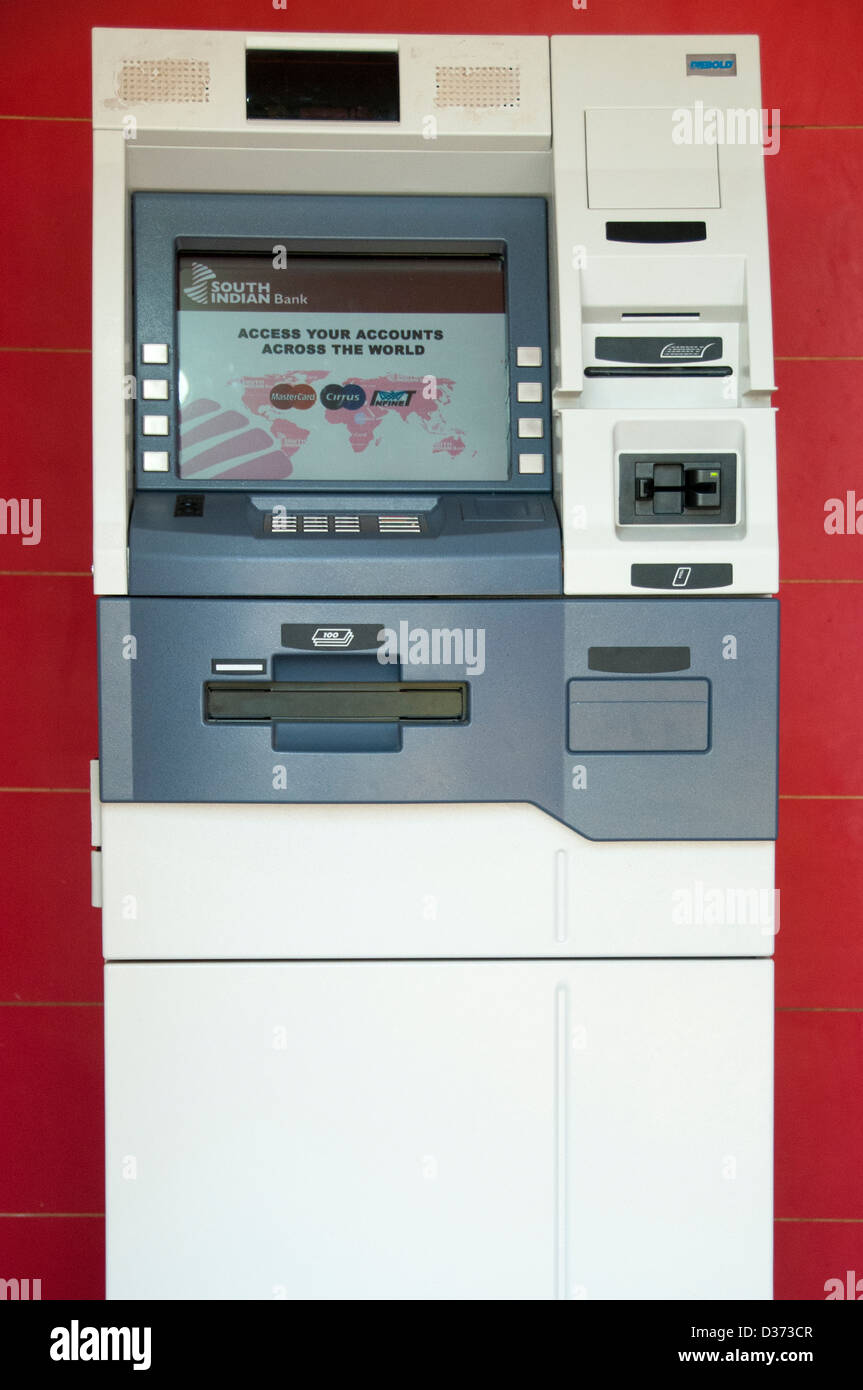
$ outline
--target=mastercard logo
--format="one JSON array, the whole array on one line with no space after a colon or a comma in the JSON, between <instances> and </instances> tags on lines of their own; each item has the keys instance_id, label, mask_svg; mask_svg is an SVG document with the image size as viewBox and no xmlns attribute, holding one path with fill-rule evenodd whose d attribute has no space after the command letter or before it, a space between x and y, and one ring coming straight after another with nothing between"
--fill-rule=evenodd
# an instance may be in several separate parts
<instances>
[{"instance_id":1,"label":"mastercard logo","mask_svg":"<svg viewBox=\"0 0 863 1390\"><path fill-rule=\"evenodd\" d=\"M313 387L306 383L293 384L281 383L272 388L270 394L270 402L276 408L282 410L296 409L303 410L311 408L317 400L317 394Z\"/></svg>"}]
</instances>

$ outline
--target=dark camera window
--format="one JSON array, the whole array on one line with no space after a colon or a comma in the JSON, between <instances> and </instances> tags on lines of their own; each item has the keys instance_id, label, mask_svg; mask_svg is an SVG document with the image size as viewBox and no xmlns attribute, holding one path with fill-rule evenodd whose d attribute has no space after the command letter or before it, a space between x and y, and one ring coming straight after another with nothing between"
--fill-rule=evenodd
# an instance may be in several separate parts
<instances>
[{"instance_id":1,"label":"dark camera window","mask_svg":"<svg viewBox=\"0 0 863 1390\"><path fill-rule=\"evenodd\" d=\"M397 122L399 118L399 89L398 56L397 52L361 52L251 49L246 54L247 119L372 122Z\"/></svg>"}]
</instances>

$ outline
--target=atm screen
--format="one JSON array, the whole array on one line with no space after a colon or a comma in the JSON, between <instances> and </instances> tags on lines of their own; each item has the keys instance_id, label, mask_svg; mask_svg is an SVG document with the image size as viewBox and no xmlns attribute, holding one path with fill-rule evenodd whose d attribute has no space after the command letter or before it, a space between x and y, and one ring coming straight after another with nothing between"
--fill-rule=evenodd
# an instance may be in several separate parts
<instances>
[{"instance_id":1,"label":"atm screen","mask_svg":"<svg viewBox=\"0 0 863 1390\"><path fill-rule=\"evenodd\" d=\"M491 482L507 479L509 468L509 386L504 263L501 255L348 255L286 256L282 265L277 254L181 254L178 259L178 396L181 426L178 473L186 480L277 480L359 482Z\"/></svg>"}]
</instances>

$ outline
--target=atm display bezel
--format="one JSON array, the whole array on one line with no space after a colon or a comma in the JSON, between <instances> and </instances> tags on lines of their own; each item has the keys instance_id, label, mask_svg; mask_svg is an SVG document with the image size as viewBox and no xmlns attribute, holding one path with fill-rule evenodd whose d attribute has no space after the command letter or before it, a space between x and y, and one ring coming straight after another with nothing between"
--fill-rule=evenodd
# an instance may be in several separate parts
<instances>
[{"instance_id":1,"label":"atm display bezel","mask_svg":"<svg viewBox=\"0 0 863 1390\"><path fill-rule=\"evenodd\" d=\"M141 377L168 378L170 398L157 407L169 420L168 438L143 435L142 417L157 412L154 402L135 399L135 485L139 490L293 493L312 490L317 493L484 492L549 492L552 483L549 348L547 210L544 198L499 197L140 193L133 195L132 225L134 276L134 371ZM182 480L178 472L178 451L176 259L179 253L259 252L284 245L289 255L344 254L503 255L507 328L509 427L509 468L507 478L438 481L434 479L375 480L237 479ZM520 409L543 420L543 439L519 439L517 385L522 379L541 382L543 402ZM161 474L143 471L142 452L161 448L170 454L170 468ZM141 358L142 344L167 344L168 364L145 367ZM518 455L523 452L544 454L543 474L520 474ZM520 345L542 349L542 366L519 369L516 350Z\"/></svg>"}]
</instances>

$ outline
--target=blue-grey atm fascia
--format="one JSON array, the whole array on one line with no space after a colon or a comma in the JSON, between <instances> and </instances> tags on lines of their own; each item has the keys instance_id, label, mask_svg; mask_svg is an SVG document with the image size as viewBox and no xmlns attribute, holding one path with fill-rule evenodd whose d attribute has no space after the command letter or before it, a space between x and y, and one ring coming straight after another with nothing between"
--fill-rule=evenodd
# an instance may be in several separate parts
<instances>
[{"instance_id":1,"label":"blue-grey atm fascia","mask_svg":"<svg viewBox=\"0 0 863 1390\"><path fill-rule=\"evenodd\" d=\"M500 253L504 263L509 389L509 469L506 478L466 483L413 477L402 482L353 479L264 481L208 479L189 483L179 477L177 465L178 413L176 388L161 408L170 425L166 441L155 441L143 434L143 402L135 402L135 489L173 492L218 491L297 494L306 491L339 493L458 492L550 493L552 480L549 357L547 210L542 198L201 194L143 193L133 195L134 323L136 373L141 371L141 346L154 343L167 345L167 363L146 367L146 375L177 385L177 253L259 251L285 244L290 254L477 254ZM530 441L531 453L543 455L543 472L520 473L517 459L526 442L518 438L515 419L518 383L526 377L542 385L542 401L529 410L543 421L543 438ZM142 453L155 447L169 453L170 467L164 472L143 471ZM518 346L540 347L541 363L526 370L517 365Z\"/></svg>"},{"instance_id":2,"label":"blue-grey atm fascia","mask_svg":"<svg viewBox=\"0 0 863 1390\"><path fill-rule=\"evenodd\" d=\"M402 599L285 601L133 598L105 598L100 605L101 791L103 801L255 803L532 803L590 840L770 840L776 836L778 603L771 599ZM135 660L129 660L129 634L135 635Z\"/></svg>"}]
</instances>

